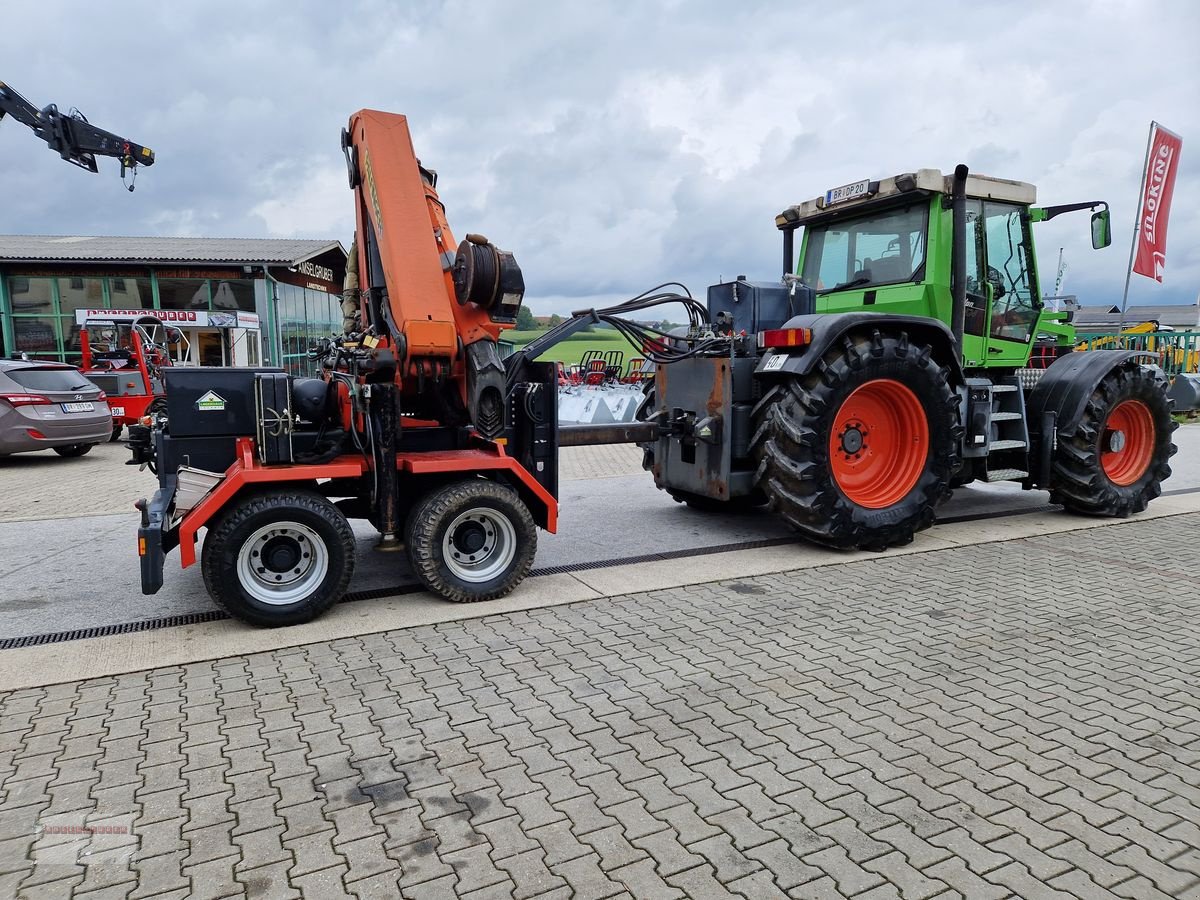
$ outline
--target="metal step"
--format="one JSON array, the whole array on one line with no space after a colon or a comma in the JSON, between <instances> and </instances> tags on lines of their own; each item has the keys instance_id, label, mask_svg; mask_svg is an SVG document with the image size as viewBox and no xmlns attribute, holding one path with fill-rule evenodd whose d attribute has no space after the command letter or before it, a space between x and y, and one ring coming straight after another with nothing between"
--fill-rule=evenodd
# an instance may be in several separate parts
<instances>
[{"instance_id":1,"label":"metal step","mask_svg":"<svg viewBox=\"0 0 1200 900\"><path fill-rule=\"evenodd\" d=\"M997 441L992 441L988 446L989 453L995 451L1023 448L1027 448L1027 442L1023 440L999 440Z\"/></svg>"},{"instance_id":2,"label":"metal step","mask_svg":"<svg viewBox=\"0 0 1200 900\"><path fill-rule=\"evenodd\" d=\"M1017 412L992 412L991 417L992 421L1005 421L1020 420L1022 417L1021 413Z\"/></svg>"},{"instance_id":3,"label":"metal step","mask_svg":"<svg viewBox=\"0 0 1200 900\"><path fill-rule=\"evenodd\" d=\"M1006 468L1002 469L991 470L987 472L986 481L990 483L994 482L1023 480L1030 474L1026 471L1013 468Z\"/></svg>"},{"instance_id":4,"label":"metal step","mask_svg":"<svg viewBox=\"0 0 1200 900\"><path fill-rule=\"evenodd\" d=\"M1013 392L1019 389L1017 385L1009 384L992 384L992 393Z\"/></svg>"}]
</instances>

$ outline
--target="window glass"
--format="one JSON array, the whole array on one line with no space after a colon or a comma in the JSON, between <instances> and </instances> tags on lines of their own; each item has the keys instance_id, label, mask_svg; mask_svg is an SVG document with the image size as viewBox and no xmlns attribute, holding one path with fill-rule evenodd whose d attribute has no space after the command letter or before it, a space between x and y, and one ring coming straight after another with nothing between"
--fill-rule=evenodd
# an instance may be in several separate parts
<instances>
[{"instance_id":1,"label":"window glass","mask_svg":"<svg viewBox=\"0 0 1200 900\"><path fill-rule=\"evenodd\" d=\"M992 338L1028 342L1040 306L1033 301L1036 294L1031 259L1028 226L1021 207L988 201L983 206L988 270L987 277L994 287L990 332Z\"/></svg>"},{"instance_id":2,"label":"window glass","mask_svg":"<svg viewBox=\"0 0 1200 900\"><path fill-rule=\"evenodd\" d=\"M5 370L8 377L24 388L31 391L76 391L94 386L77 371L58 368L17 368Z\"/></svg>"},{"instance_id":3,"label":"window glass","mask_svg":"<svg viewBox=\"0 0 1200 900\"><path fill-rule=\"evenodd\" d=\"M33 353L57 353L58 349L56 325L59 320L55 317L14 316L13 323L16 349Z\"/></svg>"},{"instance_id":4,"label":"window glass","mask_svg":"<svg viewBox=\"0 0 1200 900\"><path fill-rule=\"evenodd\" d=\"M982 206L981 201L969 198L966 202L967 230L966 257L966 304L964 320L964 333L983 336L987 324L987 297L983 271L984 251L984 236Z\"/></svg>"},{"instance_id":5,"label":"window glass","mask_svg":"<svg viewBox=\"0 0 1200 900\"><path fill-rule=\"evenodd\" d=\"M926 251L927 208L922 204L877 213L850 220L810 228L801 278L804 283L819 290L903 283L919 277Z\"/></svg>"},{"instance_id":6,"label":"window glass","mask_svg":"<svg viewBox=\"0 0 1200 900\"><path fill-rule=\"evenodd\" d=\"M42 314L50 315L54 313L53 290L53 279L29 277L9 277L8 282L9 294L13 314L18 315L25 314L38 315Z\"/></svg>"},{"instance_id":7,"label":"window glass","mask_svg":"<svg viewBox=\"0 0 1200 900\"><path fill-rule=\"evenodd\" d=\"M150 309L154 307L152 286L150 278L146 277L109 278L110 302L111 307L115 309Z\"/></svg>"},{"instance_id":8,"label":"window glass","mask_svg":"<svg viewBox=\"0 0 1200 900\"><path fill-rule=\"evenodd\" d=\"M247 279L237 279L233 280L214 280L211 284L213 310L240 310L250 312L255 311L254 281Z\"/></svg>"},{"instance_id":9,"label":"window glass","mask_svg":"<svg viewBox=\"0 0 1200 900\"><path fill-rule=\"evenodd\" d=\"M180 310L207 310L209 306L209 291L208 282L203 279L165 279L158 280L160 308Z\"/></svg>"},{"instance_id":10,"label":"window glass","mask_svg":"<svg viewBox=\"0 0 1200 900\"><path fill-rule=\"evenodd\" d=\"M74 312L79 309L104 308L103 278L58 278L60 314L74 316Z\"/></svg>"}]
</instances>

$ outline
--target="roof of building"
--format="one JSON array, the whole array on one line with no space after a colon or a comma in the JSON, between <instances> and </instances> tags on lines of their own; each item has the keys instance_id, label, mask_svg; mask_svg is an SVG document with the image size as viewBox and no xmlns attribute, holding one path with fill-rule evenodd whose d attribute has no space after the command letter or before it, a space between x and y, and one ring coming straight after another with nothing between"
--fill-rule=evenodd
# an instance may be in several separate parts
<instances>
[{"instance_id":1,"label":"roof of building","mask_svg":"<svg viewBox=\"0 0 1200 900\"><path fill-rule=\"evenodd\" d=\"M326 240L239 238L67 236L62 235L0 235L0 262L80 262L95 261L137 263L247 263L292 265L336 249L344 256L346 252L339 240Z\"/></svg>"},{"instance_id":2,"label":"roof of building","mask_svg":"<svg viewBox=\"0 0 1200 900\"><path fill-rule=\"evenodd\" d=\"M1187 305L1152 305L1128 306L1123 319L1126 326L1149 321L1157 321L1160 326L1170 326L1177 329L1195 330L1200 327L1200 307L1196 303ZM1075 309L1073 321L1076 327L1117 326L1122 322L1119 306L1080 306Z\"/></svg>"}]
</instances>

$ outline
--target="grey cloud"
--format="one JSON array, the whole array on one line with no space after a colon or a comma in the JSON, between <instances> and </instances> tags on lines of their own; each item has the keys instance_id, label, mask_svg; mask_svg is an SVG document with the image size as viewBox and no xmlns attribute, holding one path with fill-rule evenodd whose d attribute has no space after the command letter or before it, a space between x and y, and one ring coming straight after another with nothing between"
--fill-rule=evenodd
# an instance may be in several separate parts
<instances>
[{"instance_id":1,"label":"grey cloud","mask_svg":"<svg viewBox=\"0 0 1200 900\"><path fill-rule=\"evenodd\" d=\"M1133 302L1192 302L1200 285L1200 149L1200 75L1194 45L1200 13L1186 2L1050 4L944 2L923 4L902 15L887 1L839 5L756 3L404 3L373 0L356 4L211 2L167 4L126 13L62 2L9 2L0 42L0 76L35 101L81 106L95 122L153 146L160 158L131 197L120 191L113 163L98 178L70 169L13 123L0 123L0 232L329 236L348 241L353 221L336 139L350 112L366 106L406 113L421 157L442 173L441 190L456 232L481 231L515 252L526 272L534 311L547 313L610 300L670 279L684 280L697 292L720 277L777 275L780 240L772 217L785 206L857 178L964 161L980 172L1036 182L1046 203L1103 197L1113 203L1115 247L1093 254L1083 216L1047 222L1038 235L1044 279L1062 246L1072 268L1067 288L1093 303L1120 299L1148 119L1158 118L1186 139L1171 223L1166 285L1134 279Z\"/></svg>"}]
</instances>

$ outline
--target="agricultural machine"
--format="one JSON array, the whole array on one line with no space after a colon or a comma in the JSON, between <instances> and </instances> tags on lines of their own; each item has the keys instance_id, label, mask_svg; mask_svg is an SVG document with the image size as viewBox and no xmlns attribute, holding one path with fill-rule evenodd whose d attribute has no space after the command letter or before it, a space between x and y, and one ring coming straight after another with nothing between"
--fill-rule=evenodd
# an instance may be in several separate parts
<instances>
[{"instance_id":1,"label":"agricultural machine","mask_svg":"<svg viewBox=\"0 0 1200 900\"><path fill-rule=\"evenodd\" d=\"M1080 513L1123 517L1146 508L1170 473L1173 423L1164 378L1152 354L1123 350L1073 352L1074 334L1066 313L1049 313L1041 304L1031 225L1065 213L1092 209L1092 244L1097 250L1110 244L1108 208L1100 201L1037 208L1033 185L970 174L962 165L950 177L930 169L840 187L782 212L775 220L785 240L782 282L735 281L709 288L707 327L676 335L680 346L713 348L659 371L642 418L655 429L645 442L645 463L659 487L692 506L716 509L765 503L808 539L832 547L881 549L906 542L934 521L936 508L957 485L1007 481L1049 490L1052 500ZM1031 352L1038 342L1053 349L1043 368L1029 368ZM804 227L798 265L794 265L795 233Z\"/></svg>"},{"instance_id":2,"label":"agricultural machine","mask_svg":"<svg viewBox=\"0 0 1200 900\"><path fill-rule=\"evenodd\" d=\"M675 284L664 284L615 307L582 311L502 360L497 348L500 333L513 326L524 295L524 278L513 256L477 234L455 244L436 190L437 174L415 158L405 117L369 110L355 113L342 137L358 226L347 269L343 332L312 348L320 378L293 378L277 369L165 369L167 420L129 429L134 460L154 467L160 486L150 501L140 501L139 550L144 593L161 589L165 554L178 546L183 566L195 564L197 532L207 528L200 565L209 593L233 615L253 624L280 625L310 620L338 601L353 573L355 542L348 518L367 519L380 534L380 548L403 547L416 577L430 590L454 601L487 600L510 592L530 570L539 528L556 530L559 446L640 441L657 485L691 506L723 508L767 503L806 536L831 546L880 548L910 540L955 486L976 479L1044 486L1072 510L1122 516L1142 509L1169 473L1172 423L1161 376L1134 352L1073 352L1070 323L1041 309L1029 224L1098 203L1036 209L1030 185L930 170L840 188L782 213L785 276L778 282L735 281L710 287L705 305ZM620 331L655 371L636 421L560 428L557 418L558 366L537 360L560 340L600 322ZM639 313L667 304L682 305L689 324L669 333L635 322ZM1050 335L1056 348L1054 361L1037 374L1024 371L1035 339ZM1093 244L1109 243L1107 207L1093 216ZM793 275L794 235L806 226L798 273Z\"/></svg>"},{"instance_id":3,"label":"agricultural machine","mask_svg":"<svg viewBox=\"0 0 1200 900\"><path fill-rule=\"evenodd\" d=\"M156 418L167 413L163 370L172 365L172 347L182 345L185 355L187 340L183 332L151 316L144 316L132 322L101 318L87 318L80 330L81 371L89 380L105 391L113 423L112 440L117 440L125 426L137 423L148 415Z\"/></svg>"}]
</instances>

